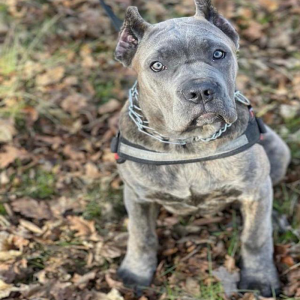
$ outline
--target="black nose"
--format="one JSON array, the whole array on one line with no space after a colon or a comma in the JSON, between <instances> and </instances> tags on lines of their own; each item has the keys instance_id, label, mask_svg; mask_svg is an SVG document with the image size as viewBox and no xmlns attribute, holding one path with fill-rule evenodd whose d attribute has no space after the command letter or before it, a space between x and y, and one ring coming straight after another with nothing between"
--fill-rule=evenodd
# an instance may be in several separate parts
<instances>
[{"instance_id":1,"label":"black nose","mask_svg":"<svg viewBox=\"0 0 300 300\"><path fill-rule=\"evenodd\" d=\"M199 83L194 83L190 84L184 88L181 92L185 100L190 101L194 103L199 103L200 101L204 101L205 103L212 100L214 97L215 92L216 94L216 88L212 83L208 82L201 82Z\"/></svg>"}]
</instances>

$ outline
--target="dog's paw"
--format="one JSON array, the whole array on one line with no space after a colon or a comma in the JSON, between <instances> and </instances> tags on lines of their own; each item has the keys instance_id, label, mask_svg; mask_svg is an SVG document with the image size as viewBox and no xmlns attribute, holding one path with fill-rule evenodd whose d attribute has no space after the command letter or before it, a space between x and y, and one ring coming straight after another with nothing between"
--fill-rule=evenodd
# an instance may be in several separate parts
<instances>
[{"instance_id":1,"label":"dog's paw","mask_svg":"<svg viewBox=\"0 0 300 300\"><path fill-rule=\"evenodd\" d=\"M149 286L150 286L153 277L154 271L146 276L144 274L143 276L133 273L129 270L121 267L118 271L117 274L119 278L123 281L124 285L133 289L137 297L138 297L142 296L143 290Z\"/></svg>"},{"instance_id":2,"label":"dog's paw","mask_svg":"<svg viewBox=\"0 0 300 300\"><path fill-rule=\"evenodd\" d=\"M118 271L117 274L120 279L122 279L123 283L128 286L137 287L145 287L150 286L152 280L153 274L146 276L133 273L129 270L121 267Z\"/></svg>"},{"instance_id":3,"label":"dog's paw","mask_svg":"<svg viewBox=\"0 0 300 300\"><path fill-rule=\"evenodd\" d=\"M126 257L122 263L117 273L118 277L122 280L125 285L134 289L137 295L141 294L142 290L150 285L152 281L156 268L156 259L141 260L135 259L133 260L128 257Z\"/></svg>"},{"instance_id":4,"label":"dog's paw","mask_svg":"<svg viewBox=\"0 0 300 300\"><path fill-rule=\"evenodd\" d=\"M244 291L255 291L255 290L260 292L261 296L266 297L271 297L275 295L277 296L279 294L280 290L280 285L277 274L276 272L268 272L268 269L264 272L259 271L257 272L247 272L242 270L241 275L241 280L239 284L239 290Z\"/></svg>"}]
</instances>

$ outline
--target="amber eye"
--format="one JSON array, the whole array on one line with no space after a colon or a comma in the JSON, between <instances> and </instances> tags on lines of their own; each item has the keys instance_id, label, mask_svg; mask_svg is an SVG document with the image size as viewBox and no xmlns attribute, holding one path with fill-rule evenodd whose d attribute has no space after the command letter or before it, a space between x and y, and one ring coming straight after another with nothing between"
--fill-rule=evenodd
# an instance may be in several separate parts
<instances>
[{"instance_id":1,"label":"amber eye","mask_svg":"<svg viewBox=\"0 0 300 300\"><path fill-rule=\"evenodd\" d=\"M159 72L167 68L160 62L158 61L155 62L153 62L150 67L152 71L157 72Z\"/></svg>"},{"instance_id":2,"label":"amber eye","mask_svg":"<svg viewBox=\"0 0 300 300\"><path fill-rule=\"evenodd\" d=\"M227 53L221 50L216 50L213 55L213 59L215 60L219 60L225 58L226 54Z\"/></svg>"}]
</instances>

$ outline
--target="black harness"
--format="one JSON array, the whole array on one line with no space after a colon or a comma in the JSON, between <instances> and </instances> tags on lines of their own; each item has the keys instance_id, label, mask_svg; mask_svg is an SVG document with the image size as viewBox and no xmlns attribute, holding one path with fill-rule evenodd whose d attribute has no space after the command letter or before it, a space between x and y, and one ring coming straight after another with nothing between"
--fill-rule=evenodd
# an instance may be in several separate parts
<instances>
[{"instance_id":1,"label":"black harness","mask_svg":"<svg viewBox=\"0 0 300 300\"><path fill-rule=\"evenodd\" d=\"M134 144L123 137L120 131L118 133L116 137L114 137L111 143L111 150L115 155L117 163L123 163L127 160L138 163L156 165L162 165L183 164L214 160L227 157L237 154L246 150L263 139L263 134L266 133L266 129L262 120L254 115L251 106L249 106L249 112L250 116L247 128L243 134L234 140L232 140L225 144L219 147L213 155L205 154L205 152L197 154L175 153L159 152L148 149L138 144Z\"/></svg>"}]
</instances>

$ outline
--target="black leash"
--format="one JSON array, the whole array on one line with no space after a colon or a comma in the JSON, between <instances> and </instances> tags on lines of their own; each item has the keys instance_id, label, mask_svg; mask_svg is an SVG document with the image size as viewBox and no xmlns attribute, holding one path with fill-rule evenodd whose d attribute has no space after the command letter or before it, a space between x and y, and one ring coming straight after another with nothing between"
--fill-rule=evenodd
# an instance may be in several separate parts
<instances>
[{"instance_id":1,"label":"black leash","mask_svg":"<svg viewBox=\"0 0 300 300\"><path fill-rule=\"evenodd\" d=\"M108 16L110 18L113 25L117 32L118 31L122 28L121 27L123 22L118 18L112 10L110 6L107 5L104 1L105 0L99 0L101 5L104 9Z\"/></svg>"}]
</instances>

